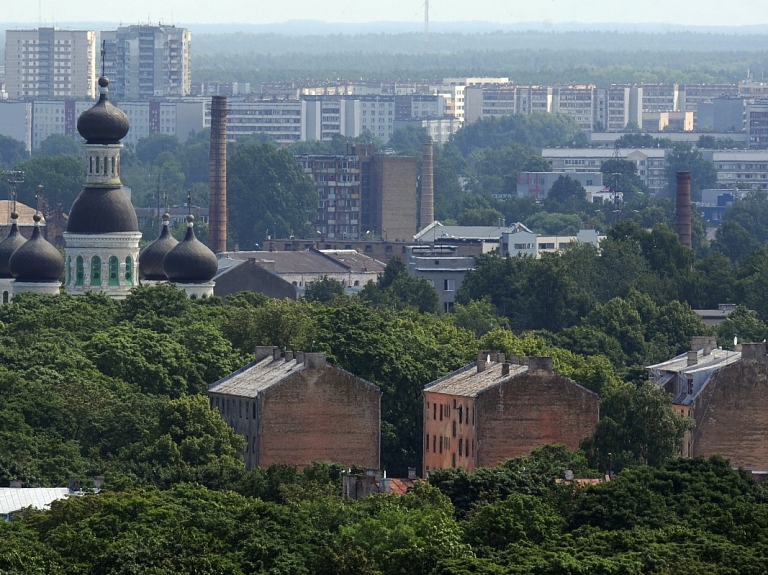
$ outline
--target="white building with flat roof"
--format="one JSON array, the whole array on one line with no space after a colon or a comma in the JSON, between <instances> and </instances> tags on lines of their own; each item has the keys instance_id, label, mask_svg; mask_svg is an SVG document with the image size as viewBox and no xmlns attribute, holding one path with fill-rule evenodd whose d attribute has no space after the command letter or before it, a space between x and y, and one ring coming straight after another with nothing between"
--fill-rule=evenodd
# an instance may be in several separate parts
<instances>
[{"instance_id":1,"label":"white building with flat roof","mask_svg":"<svg viewBox=\"0 0 768 575\"><path fill-rule=\"evenodd\" d=\"M5 74L6 90L10 99L54 98L96 98L96 32L92 30L63 30L59 28L42 27L38 29L26 30L7 30L5 37Z\"/></svg>"}]
</instances>

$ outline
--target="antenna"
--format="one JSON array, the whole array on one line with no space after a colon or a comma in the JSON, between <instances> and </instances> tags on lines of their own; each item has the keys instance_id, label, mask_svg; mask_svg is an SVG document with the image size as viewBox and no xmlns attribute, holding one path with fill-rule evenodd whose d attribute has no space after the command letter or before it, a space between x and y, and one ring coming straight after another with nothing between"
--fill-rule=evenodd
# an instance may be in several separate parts
<instances>
[{"instance_id":1,"label":"antenna","mask_svg":"<svg viewBox=\"0 0 768 575\"><path fill-rule=\"evenodd\" d=\"M424 37L425 53L429 53L429 0L425 0L424 27Z\"/></svg>"},{"instance_id":2,"label":"antenna","mask_svg":"<svg viewBox=\"0 0 768 575\"><path fill-rule=\"evenodd\" d=\"M188 211L188 215L191 215L192 213L191 195L192 191L191 189L188 189L187 197Z\"/></svg>"}]
</instances>

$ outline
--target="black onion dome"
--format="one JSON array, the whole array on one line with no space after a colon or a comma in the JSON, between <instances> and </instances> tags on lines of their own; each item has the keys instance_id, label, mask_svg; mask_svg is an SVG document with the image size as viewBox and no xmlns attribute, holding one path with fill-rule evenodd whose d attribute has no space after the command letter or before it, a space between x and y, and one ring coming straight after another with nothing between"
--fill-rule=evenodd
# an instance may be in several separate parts
<instances>
[{"instance_id":1,"label":"black onion dome","mask_svg":"<svg viewBox=\"0 0 768 575\"><path fill-rule=\"evenodd\" d=\"M86 234L96 234L120 232L138 232L139 228L135 210L130 201L121 188L85 188L76 199L69 214L67 232Z\"/></svg>"},{"instance_id":2,"label":"black onion dome","mask_svg":"<svg viewBox=\"0 0 768 575\"><path fill-rule=\"evenodd\" d=\"M165 255L179 243L171 234L167 224L168 214L163 215L164 224L159 237L142 251L139 258L139 268L144 274L145 278L149 280L160 281L167 279L163 265Z\"/></svg>"},{"instance_id":3,"label":"black onion dome","mask_svg":"<svg viewBox=\"0 0 768 575\"><path fill-rule=\"evenodd\" d=\"M129 119L124 112L112 104L109 100L106 91L109 82L107 78L103 77L98 79L99 86L103 89L97 103L88 110L81 114L77 122L77 129L81 136L90 144L116 144L126 135L130 127Z\"/></svg>"},{"instance_id":4,"label":"black onion dome","mask_svg":"<svg viewBox=\"0 0 768 575\"><path fill-rule=\"evenodd\" d=\"M9 278L13 277L11 273L9 261L12 253L27 241L21 234L18 229L15 213L12 216L13 223L8 234L0 243L0 278Z\"/></svg>"},{"instance_id":5,"label":"black onion dome","mask_svg":"<svg viewBox=\"0 0 768 575\"><path fill-rule=\"evenodd\" d=\"M59 251L42 236L39 225L35 225L31 238L15 250L11 256L9 262L10 271L17 281L28 282L47 282L59 280L64 268L64 261ZM36 222L40 222L40 217L37 213L34 217Z\"/></svg>"},{"instance_id":6,"label":"black onion dome","mask_svg":"<svg viewBox=\"0 0 768 575\"><path fill-rule=\"evenodd\" d=\"M206 282L211 280L217 272L218 264L215 254L204 244L197 239L192 224L187 229L185 238L166 254L163 261L163 269L169 281L180 283L187 283ZM189 223L193 221L193 216L188 216Z\"/></svg>"}]
</instances>

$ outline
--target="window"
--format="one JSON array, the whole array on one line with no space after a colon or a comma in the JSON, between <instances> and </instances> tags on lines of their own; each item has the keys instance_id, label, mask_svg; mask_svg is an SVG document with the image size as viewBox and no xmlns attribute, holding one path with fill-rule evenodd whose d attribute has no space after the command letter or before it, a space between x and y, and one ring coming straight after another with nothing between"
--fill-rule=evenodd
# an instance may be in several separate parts
<instances>
[{"instance_id":1,"label":"window","mask_svg":"<svg viewBox=\"0 0 768 575\"><path fill-rule=\"evenodd\" d=\"M119 268L119 262L117 256L110 256L108 263L109 270L109 274L108 285L113 286L119 285L119 280L118 276Z\"/></svg>"},{"instance_id":2,"label":"window","mask_svg":"<svg viewBox=\"0 0 768 575\"><path fill-rule=\"evenodd\" d=\"M437 418L437 404L435 403L433 403L433 419L436 420Z\"/></svg>"},{"instance_id":3,"label":"window","mask_svg":"<svg viewBox=\"0 0 768 575\"><path fill-rule=\"evenodd\" d=\"M125 280L126 285L133 285L132 272L132 260L131 256L127 256L125 262Z\"/></svg>"},{"instance_id":4,"label":"window","mask_svg":"<svg viewBox=\"0 0 768 575\"><path fill-rule=\"evenodd\" d=\"M443 419L443 415L444 409L442 403L440 406L440 421L444 420Z\"/></svg>"},{"instance_id":5,"label":"window","mask_svg":"<svg viewBox=\"0 0 768 575\"><path fill-rule=\"evenodd\" d=\"M452 435L455 439L457 432L457 425L455 419L452 423Z\"/></svg>"},{"instance_id":6,"label":"window","mask_svg":"<svg viewBox=\"0 0 768 575\"><path fill-rule=\"evenodd\" d=\"M432 449L433 452L436 452L436 439L437 435L433 436L433 440Z\"/></svg>"},{"instance_id":7,"label":"window","mask_svg":"<svg viewBox=\"0 0 768 575\"><path fill-rule=\"evenodd\" d=\"M93 256L91 260L91 269L90 286L101 286L101 259L97 256Z\"/></svg>"},{"instance_id":8,"label":"window","mask_svg":"<svg viewBox=\"0 0 768 575\"><path fill-rule=\"evenodd\" d=\"M7 291L3 291L3 297L2 299L3 303L8 303L9 301L9 292Z\"/></svg>"},{"instance_id":9,"label":"window","mask_svg":"<svg viewBox=\"0 0 768 575\"><path fill-rule=\"evenodd\" d=\"M444 282L444 291L451 292L455 291L455 280L453 279L445 279Z\"/></svg>"},{"instance_id":10,"label":"window","mask_svg":"<svg viewBox=\"0 0 768 575\"><path fill-rule=\"evenodd\" d=\"M441 442L439 446L439 453L441 453L443 452L444 438L441 438Z\"/></svg>"},{"instance_id":11,"label":"window","mask_svg":"<svg viewBox=\"0 0 768 575\"><path fill-rule=\"evenodd\" d=\"M453 453L452 456L452 467L456 467L456 453Z\"/></svg>"},{"instance_id":12,"label":"window","mask_svg":"<svg viewBox=\"0 0 768 575\"><path fill-rule=\"evenodd\" d=\"M427 434L426 437L426 451L429 452L430 438L429 434Z\"/></svg>"},{"instance_id":13,"label":"window","mask_svg":"<svg viewBox=\"0 0 768 575\"><path fill-rule=\"evenodd\" d=\"M76 273L75 275L76 279L75 286L82 286L84 282L84 265L82 256L77 256L76 261Z\"/></svg>"},{"instance_id":14,"label":"window","mask_svg":"<svg viewBox=\"0 0 768 575\"><path fill-rule=\"evenodd\" d=\"M460 458L462 454L463 444L463 439L460 438L459 441L458 452Z\"/></svg>"}]
</instances>

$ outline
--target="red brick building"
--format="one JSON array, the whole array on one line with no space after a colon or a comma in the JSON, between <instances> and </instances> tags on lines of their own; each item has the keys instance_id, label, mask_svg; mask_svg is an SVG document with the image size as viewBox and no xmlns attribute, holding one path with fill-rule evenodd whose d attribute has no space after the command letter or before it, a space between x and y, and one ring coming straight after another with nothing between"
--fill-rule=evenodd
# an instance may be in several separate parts
<instances>
[{"instance_id":1,"label":"red brick building","mask_svg":"<svg viewBox=\"0 0 768 575\"><path fill-rule=\"evenodd\" d=\"M593 433L599 417L599 398L597 394L552 371L552 358L542 357L521 358L510 364L502 353L481 351L476 362L428 385L424 390L424 471L460 466L472 472L479 467L491 467L508 458L529 454L534 448L551 443L562 443L569 449L576 449L582 439Z\"/></svg>"},{"instance_id":2,"label":"red brick building","mask_svg":"<svg viewBox=\"0 0 768 575\"><path fill-rule=\"evenodd\" d=\"M319 461L379 468L380 426L380 406L381 392L378 387L341 369L326 363L325 353L286 352L284 358L277 347L257 347L255 361L210 386L208 392L211 408L218 410L224 420L248 441L244 456L247 468L283 463L301 467Z\"/></svg>"}]
</instances>

